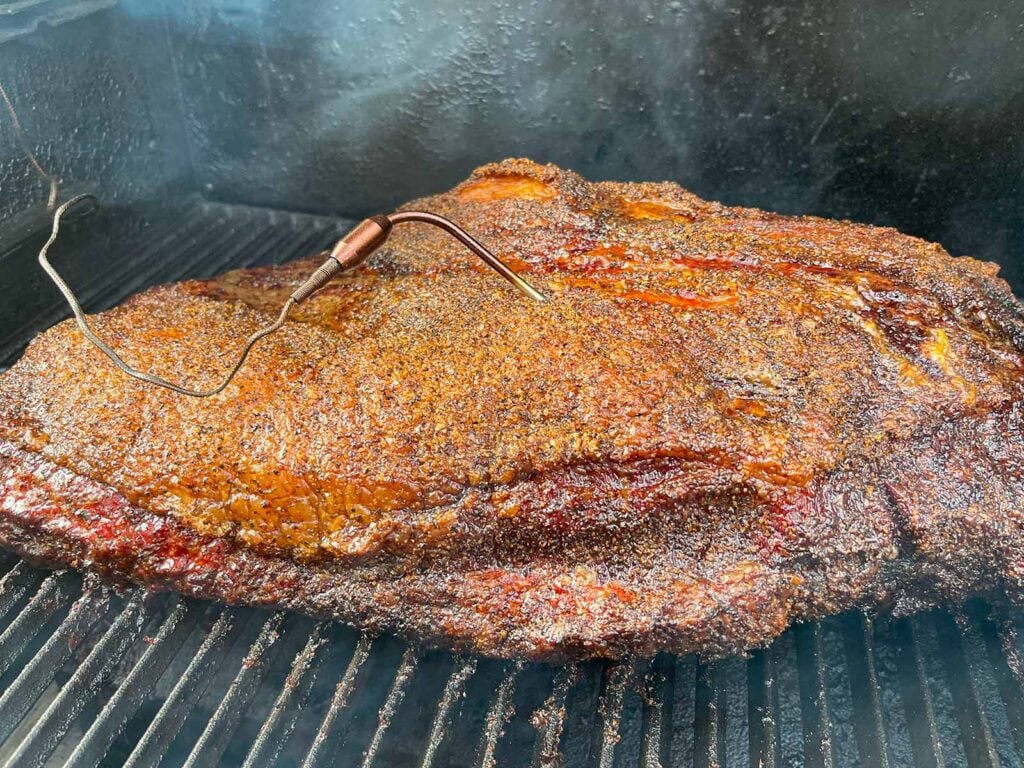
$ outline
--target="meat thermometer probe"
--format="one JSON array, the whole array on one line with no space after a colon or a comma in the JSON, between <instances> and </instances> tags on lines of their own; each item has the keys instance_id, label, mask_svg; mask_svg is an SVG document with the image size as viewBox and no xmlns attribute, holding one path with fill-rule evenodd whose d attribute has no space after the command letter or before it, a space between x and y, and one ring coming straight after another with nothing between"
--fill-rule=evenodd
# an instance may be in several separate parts
<instances>
[{"instance_id":1,"label":"meat thermometer probe","mask_svg":"<svg viewBox=\"0 0 1024 768\"><path fill-rule=\"evenodd\" d=\"M539 302L545 300L541 293L468 233L446 218L436 214L422 211L402 211L366 219L358 224L334 245L325 261L286 300L276 320L258 330L249 337L237 361L219 385L209 390L196 390L181 386L154 374L137 370L128 364L107 344L94 333L74 293L49 262L48 251L57 239L62 219L69 210L83 203L95 208L96 200L91 194L82 194L69 199L54 210L52 232L37 256L40 265L62 293L73 312L77 325L85 337L127 375L142 381L165 388L182 395L200 398L216 395L225 389L243 365L254 345L261 339L278 330L286 321L290 310L328 283L338 273L355 268L386 242L394 226L408 222L424 223L440 228L455 238L529 298Z\"/></svg>"}]
</instances>

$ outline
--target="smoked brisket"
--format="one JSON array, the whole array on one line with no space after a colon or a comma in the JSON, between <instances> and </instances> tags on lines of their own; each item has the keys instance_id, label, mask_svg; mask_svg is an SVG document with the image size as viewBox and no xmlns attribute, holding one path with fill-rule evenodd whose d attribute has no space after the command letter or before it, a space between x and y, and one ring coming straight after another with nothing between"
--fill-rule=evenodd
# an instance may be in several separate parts
<instances>
[{"instance_id":1,"label":"smoked brisket","mask_svg":"<svg viewBox=\"0 0 1024 768\"><path fill-rule=\"evenodd\" d=\"M84 340L70 320L42 333L0 381L0 544L42 564L80 568L118 580L236 603L288 608L397 634L420 643L502 656L542 659L697 651L716 656L762 644L795 622L858 606L905 611L978 594L1011 602L1024 598L1024 314L993 265L948 255L941 247L885 228L726 207L667 183L591 183L553 166L514 159L480 168L454 190L409 204L448 216L474 234L549 296L545 304L528 301L436 229L401 226L378 254L298 307L291 322L257 348L234 382L216 398L192 400L125 377ZM215 383L247 334L266 322L322 257L152 288L94 319L98 331L134 365L201 388Z\"/></svg>"}]
</instances>

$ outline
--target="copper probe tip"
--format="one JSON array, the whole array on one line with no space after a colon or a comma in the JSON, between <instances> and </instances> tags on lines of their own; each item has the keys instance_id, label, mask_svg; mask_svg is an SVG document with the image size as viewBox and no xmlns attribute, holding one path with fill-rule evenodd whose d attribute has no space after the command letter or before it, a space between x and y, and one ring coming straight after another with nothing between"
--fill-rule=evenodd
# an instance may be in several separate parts
<instances>
[{"instance_id":1,"label":"copper probe tip","mask_svg":"<svg viewBox=\"0 0 1024 768\"><path fill-rule=\"evenodd\" d=\"M386 241L393 225L385 216L367 218L361 222L338 241L330 253L330 257L336 260L344 270L353 268L363 261Z\"/></svg>"},{"instance_id":2,"label":"copper probe tip","mask_svg":"<svg viewBox=\"0 0 1024 768\"><path fill-rule=\"evenodd\" d=\"M338 272L350 269L360 264L386 241L394 225L402 222L413 221L430 224L439 227L452 235L527 297L537 302L543 302L547 299L542 293L467 233L452 222L435 214L419 211L402 211L386 216L375 216L362 221L334 245L327 260L290 296L295 303L300 303L322 287Z\"/></svg>"}]
</instances>

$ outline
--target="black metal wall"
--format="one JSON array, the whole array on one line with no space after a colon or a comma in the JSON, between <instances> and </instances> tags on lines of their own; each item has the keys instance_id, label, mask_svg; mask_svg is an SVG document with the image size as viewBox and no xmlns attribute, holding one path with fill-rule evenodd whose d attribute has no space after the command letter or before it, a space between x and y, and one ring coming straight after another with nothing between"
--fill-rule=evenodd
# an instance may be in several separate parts
<instances>
[{"instance_id":1,"label":"black metal wall","mask_svg":"<svg viewBox=\"0 0 1024 768\"><path fill-rule=\"evenodd\" d=\"M54 0L50 2L0 2L0 79L16 107L29 142L47 170L60 177L68 189L86 185L99 191L105 203L129 202L153 194L174 181L183 189L189 172L180 104L174 84L166 32L164 26L128 17L123 7L97 11L112 0ZM0 221L21 223L22 213L45 202L48 187L32 170L17 144L7 111L0 109ZM23 233L21 227L0 226L0 252Z\"/></svg>"},{"instance_id":2,"label":"black metal wall","mask_svg":"<svg viewBox=\"0 0 1024 768\"><path fill-rule=\"evenodd\" d=\"M480 163L515 154L558 163L594 178L673 179L709 198L789 212L807 212L891 225L944 243L951 251L1001 261L1016 289L1024 284L1024 4L1019 0L837 0L826 2L787 0L534 0L346 0L121 0L116 6L0 43L0 76L15 96L42 156L69 178L97 183L120 200L189 186L214 199L356 217L450 185ZM39 185L27 177L5 126L0 133L0 216L10 216Z\"/></svg>"}]
</instances>

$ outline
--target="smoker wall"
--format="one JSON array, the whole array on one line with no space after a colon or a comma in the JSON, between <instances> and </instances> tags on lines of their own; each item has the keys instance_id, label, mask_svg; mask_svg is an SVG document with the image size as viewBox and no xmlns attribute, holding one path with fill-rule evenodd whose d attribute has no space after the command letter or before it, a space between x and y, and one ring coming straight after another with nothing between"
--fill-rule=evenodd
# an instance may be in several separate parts
<instances>
[{"instance_id":1,"label":"smoker wall","mask_svg":"<svg viewBox=\"0 0 1024 768\"><path fill-rule=\"evenodd\" d=\"M1017 290L1024 285L1024 4L1016 0L933 1L839 0L832 2L728 0L516 2L510 1L295 0L125 0L62 24L59 17L0 45L0 77L21 108L24 123L41 156L68 181L93 184L113 203L196 190L214 199L356 217L453 184L477 164L514 154L552 161L602 179L673 179L707 197L788 212L806 212L889 225L944 243L951 251L999 261ZM27 172L0 114L0 215L8 220L45 192Z\"/></svg>"}]
</instances>

